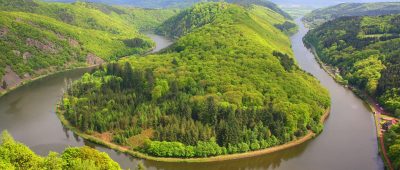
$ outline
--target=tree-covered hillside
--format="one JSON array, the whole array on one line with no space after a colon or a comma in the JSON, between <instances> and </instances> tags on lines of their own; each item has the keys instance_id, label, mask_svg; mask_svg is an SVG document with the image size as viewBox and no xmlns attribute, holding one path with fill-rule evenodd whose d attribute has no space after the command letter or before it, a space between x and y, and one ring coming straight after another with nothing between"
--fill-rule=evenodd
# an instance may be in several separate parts
<instances>
[{"instance_id":1,"label":"tree-covered hillside","mask_svg":"<svg viewBox=\"0 0 400 170\"><path fill-rule=\"evenodd\" d=\"M368 17L347 17L334 20L326 23L316 29L309 32L305 38L305 40L315 46L319 57L322 61L337 68L340 74L346 82L363 90L376 97L383 106L389 111L400 117L400 66L399 68L400 60L400 15L386 15L388 16Z\"/></svg>"},{"instance_id":2,"label":"tree-covered hillside","mask_svg":"<svg viewBox=\"0 0 400 170\"><path fill-rule=\"evenodd\" d=\"M311 28L315 28L320 25L326 22L340 17L347 16L373 16L393 14L400 14L400 2L379 2L375 3L345 3L325 8L315 10L305 16L302 20Z\"/></svg>"},{"instance_id":3,"label":"tree-covered hillside","mask_svg":"<svg viewBox=\"0 0 400 170\"><path fill-rule=\"evenodd\" d=\"M105 61L113 61L121 57L134 54L140 54L149 51L154 46L154 42L138 31L152 31L159 25L168 18L176 14L177 10L150 10L134 8L113 7L105 5L79 2L71 4L57 3L48 3L40 1L24 0L18 0L12 1L4 0L0 0L0 48L2 52L0 56L0 91L17 85L23 81L52 72L82 66L99 64Z\"/></svg>"},{"instance_id":4,"label":"tree-covered hillside","mask_svg":"<svg viewBox=\"0 0 400 170\"><path fill-rule=\"evenodd\" d=\"M73 83L67 91L61 104L61 115L81 131L99 138L106 135L111 142L157 157L203 157L244 152L266 148L285 143L299 138L312 131L317 133L322 130L321 118L330 104L329 94L315 78L299 69L293 57L288 36L273 25L288 22L283 16L272 19L279 14L263 7L248 8L226 3L201 3L183 12L173 19L167 21L166 26L178 23L177 27L186 28L184 33L175 34L178 38L177 42L162 53L143 57L131 57L117 63L113 63L103 66Z\"/></svg>"},{"instance_id":5,"label":"tree-covered hillside","mask_svg":"<svg viewBox=\"0 0 400 170\"><path fill-rule=\"evenodd\" d=\"M88 147L74 148L73 147L65 149L62 154L59 154L54 152L50 152L48 156L44 157L39 156L32 151L25 145L14 140L12 136L8 132L4 131L0 137L0 169L5 170L10 170L19 169L23 170L27 169L46 170L68 170L72 169L79 170L84 170L91 169L98 170L117 170L121 169L119 165L115 162L105 153L100 152L94 149Z\"/></svg>"},{"instance_id":6,"label":"tree-covered hillside","mask_svg":"<svg viewBox=\"0 0 400 170\"><path fill-rule=\"evenodd\" d=\"M129 5L137 7L148 8L184 8L189 7L197 3L204 2L219 2L224 1L229 3L233 3L245 6L253 5L253 4L266 7L271 9L287 18L292 18L286 12L279 8L276 4L271 2L267 0L115 0L111 1L107 0L87 0L85 1L90 2L103 3L113 5ZM66 2L76 2L76 0L53 0L51 1Z\"/></svg>"},{"instance_id":7,"label":"tree-covered hillside","mask_svg":"<svg viewBox=\"0 0 400 170\"><path fill-rule=\"evenodd\" d=\"M226 11L227 6L217 6L219 7L211 6L193 6L195 7L184 10L177 15L169 19L157 29L157 33L173 38L178 38L189 33L198 28L200 28L205 25L214 22L215 19L218 19L219 15L220 15ZM271 9L266 7L255 5L246 6L248 13L251 13L254 20L262 20L267 21L272 24L277 28L286 33L292 33L296 31L297 27L292 21L287 19L283 16L275 12Z\"/></svg>"},{"instance_id":8,"label":"tree-covered hillside","mask_svg":"<svg viewBox=\"0 0 400 170\"><path fill-rule=\"evenodd\" d=\"M394 125L396 126L391 127L389 131L384 135L384 142L387 152L388 150L388 155L391 161L391 163L394 169L400 169L400 126L398 125Z\"/></svg>"},{"instance_id":9,"label":"tree-covered hillside","mask_svg":"<svg viewBox=\"0 0 400 170\"><path fill-rule=\"evenodd\" d=\"M266 0L225 0L225 2L232 3L240 5L247 7L251 7L252 5L256 5L265 7L270 9L274 11L274 12L279 14L287 19L291 19L291 16L283 10L276 5L276 4L270 1Z\"/></svg>"}]
</instances>

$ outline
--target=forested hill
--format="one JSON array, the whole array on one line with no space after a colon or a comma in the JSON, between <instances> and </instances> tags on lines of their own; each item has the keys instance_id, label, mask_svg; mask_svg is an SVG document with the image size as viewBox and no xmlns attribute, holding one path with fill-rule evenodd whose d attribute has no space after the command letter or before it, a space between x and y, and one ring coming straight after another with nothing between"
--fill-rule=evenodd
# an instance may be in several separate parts
<instances>
[{"instance_id":1,"label":"forested hill","mask_svg":"<svg viewBox=\"0 0 400 170\"><path fill-rule=\"evenodd\" d=\"M384 133L384 143L386 148L388 152L388 154L394 169L400 169L400 125L394 125L394 126L390 128L390 130L386 133Z\"/></svg>"},{"instance_id":2,"label":"forested hill","mask_svg":"<svg viewBox=\"0 0 400 170\"><path fill-rule=\"evenodd\" d=\"M314 28L326 22L340 17L347 16L373 16L393 14L400 14L400 2L378 2L376 3L345 3L330 7L315 10L305 16L303 20L310 28Z\"/></svg>"},{"instance_id":3,"label":"forested hill","mask_svg":"<svg viewBox=\"0 0 400 170\"><path fill-rule=\"evenodd\" d=\"M0 49L2 53L0 55L0 92L5 89L15 86L26 80L52 72L82 66L99 64L105 61L112 61L124 56L135 54L140 54L150 50L155 44L147 37L138 31L153 29L159 25L168 18L177 12L173 10L150 10L131 8L112 7L106 5L85 3L81 2L69 4L59 3L49 3L40 1L24 0L0 0Z\"/></svg>"},{"instance_id":4,"label":"forested hill","mask_svg":"<svg viewBox=\"0 0 400 170\"><path fill-rule=\"evenodd\" d=\"M112 6L104 4L80 2L70 3L50 3L37 0L15 0L11 1L5 0L0 0L0 11L16 11L34 13L54 18L60 21L68 24L85 28L105 31L116 34L125 32L128 30L137 32L137 28L143 31L150 31L147 29L153 29L170 17L176 14L180 10L168 9L145 9L130 7L116 6Z\"/></svg>"},{"instance_id":5,"label":"forested hill","mask_svg":"<svg viewBox=\"0 0 400 170\"><path fill-rule=\"evenodd\" d=\"M400 55L400 15L386 15L388 16L368 17L347 17L334 20L326 23L316 29L309 32L305 38L306 41L312 44L316 47L319 56L323 62L338 68L338 71L343 78L345 83L348 83L361 89L376 97L383 106L389 111L400 117Z\"/></svg>"},{"instance_id":6,"label":"forested hill","mask_svg":"<svg viewBox=\"0 0 400 170\"><path fill-rule=\"evenodd\" d=\"M279 14L283 16L287 19L292 19L292 17L287 13L280 8L274 3L270 1L266 0L224 0L227 2L237 4L244 6L248 6L255 5L261 6L269 8Z\"/></svg>"},{"instance_id":7,"label":"forested hill","mask_svg":"<svg viewBox=\"0 0 400 170\"><path fill-rule=\"evenodd\" d=\"M330 104L329 94L315 78L299 69L293 57L288 36L273 25L277 23L285 23L285 18L265 7L247 8L232 4L222 3L201 3L188 10L193 13L182 12L182 20L176 19L172 22L185 23L187 18L194 18L197 24L194 29L187 29L186 34L180 36L176 43L163 53L142 57L133 57L101 67L90 74L85 74L82 79L72 84L65 95L61 104L61 114L74 126L83 132L149 155L159 157L203 157L244 152L266 148L285 143L299 138L312 131L318 133L323 129L320 119ZM198 18L186 15L197 15L206 18L205 22L197 22Z\"/></svg>"},{"instance_id":8,"label":"forested hill","mask_svg":"<svg viewBox=\"0 0 400 170\"><path fill-rule=\"evenodd\" d=\"M205 25L214 22L222 14L226 12L227 6L217 6L219 7L211 6L195 6L195 7L184 10L179 14L169 19L160 26L157 30L158 33L172 38L178 38L192 31ZM297 26L290 20L281 15L270 8L265 7L252 4L245 5L247 10L245 14L247 15L254 14L253 16L259 19L265 20L277 28L286 33L293 33L297 30Z\"/></svg>"},{"instance_id":9,"label":"forested hill","mask_svg":"<svg viewBox=\"0 0 400 170\"><path fill-rule=\"evenodd\" d=\"M189 7L197 3L202 2L213 2L213 1L217 2L224 1L230 3L234 3L246 6L253 4L254 4L262 6L267 7L284 16L289 19L290 15L285 12L281 9L274 3L271 2L267 0L111 0L113 1L107 0L85 0L88 2L92 2L103 3L113 5L129 5L137 7L148 8L184 8ZM54 0L52 1L67 2L75 2L75 0Z\"/></svg>"}]
</instances>

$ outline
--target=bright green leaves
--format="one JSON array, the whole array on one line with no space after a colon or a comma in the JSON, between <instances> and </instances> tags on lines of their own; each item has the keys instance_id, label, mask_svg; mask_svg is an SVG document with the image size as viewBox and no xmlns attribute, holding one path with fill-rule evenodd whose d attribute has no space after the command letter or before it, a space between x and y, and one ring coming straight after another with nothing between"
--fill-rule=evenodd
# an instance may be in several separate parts
<instances>
[{"instance_id":1,"label":"bright green leaves","mask_svg":"<svg viewBox=\"0 0 400 170\"><path fill-rule=\"evenodd\" d=\"M76 148L68 148L60 155L54 152L50 152L47 157L41 157L37 155L25 145L21 143L15 141L12 137L7 131L3 131L1 136L0 153L0 169L4 169L8 170L17 169L26 170L30 169L51 170L73 169L86 170L90 169L97 170L117 170L121 169L118 164L111 159L106 153L102 153L94 149L88 147Z\"/></svg>"},{"instance_id":2,"label":"bright green leaves","mask_svg":"<svg viewBox=\"0 0 400 170\"><path fill-rule=\"evenodd\" d=\"M257 12L236 5L223 3L198 4L165 23L173 26L171 33L181 36L174 45L163 53L141 57L130 57L118 63L113 63L94 71L91 78L86 76L76 82L68 91L67 97L72 101L78 99L88 99L87 103L70 102L74 110L65 112L64 116L71 122L78 121L75 126L82 130L111 133L113 141L120 145L129 146L153 156L176 157L202 157L243 152L265 148L288 142L306 134L311 130L320 131L319 119L330 103L328 92L322 87L316 79L300 70L294 61L288 36L276 28L274 24L285 22L284 17L275 18L272 24L269 18L279 15L266 8L257 8ZM100 87L86 83L91 79L102 80ZM138 137L152 140L144 145L137 140ZM106 77L114 77L109 82ZM275 50L276 57L272 56ZM150 131L155 133L144 133Z\"/></svg>"},{"instance_id":3,"label":"bright green leaves","mask_svg":"<svg viewBox=\"0 0 400 170\"><path fill-rule=\"evenodd\" d=\"M358 61L354 64L354 68L355 72L353 73L352 78L360 81L364 81L365 82L360 82L360 86L364 86L368 93L373 94L375 93L378 83L379 78L380 79L381 75L380 73L385 67L381 61L379 60L377 56L371 56L366 59Z\"/></svg>"},{"instance_id":4,"label":"bright green leaves","mask_svg":"<svg viewBox=\"0 0 400 170\"><path fill-rule=\"evenodd\" d=\"M156 82L155 86L152 92L152 98L153 100L157 100L158 99L164 95L169 91L169 87L168 82L167 80L159 79L157 79Z\"/></svg>"},{"instance_id":5,"label":"bright green leaves","mask_svg":"<svg viewBox=\"0 0 400 170\"><path fill-rule=\"evenodd\" d=\"M384 134L384 138L385 140L384 142L386 149L387 147L388 155L394 168L395 169L399 169L400 167L400 126L398 125L393 125L389 131Z\"/></svg>"}]
</instances>

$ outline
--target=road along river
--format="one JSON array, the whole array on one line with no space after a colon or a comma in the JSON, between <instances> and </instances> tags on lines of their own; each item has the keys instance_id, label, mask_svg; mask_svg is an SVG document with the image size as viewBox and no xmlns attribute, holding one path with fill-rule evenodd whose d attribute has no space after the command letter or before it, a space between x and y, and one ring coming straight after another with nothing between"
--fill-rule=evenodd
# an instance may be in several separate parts
<instances>
[{"instance_id":1,"label":"road along river","mask_svg":"<svg viewBox=\"0 0 400 170\"><path fill-rule=\"evenodd\" d=\"M354 170L358 169L367 170L383 169L383 163L378 153L378 148L373 116L366 105L349 90L336 83L317 63L312 53L303 46L302 38L308 31L300 21L296 20L300 27L299 32L291 37L294 53L301 68L317 77L325 87L329 89L332 100L331 113L326 123L323 133L312 140L289 149L265 155L235 160L206 163L171 163L140 160L94 144L84 141L62 126L55 113L56 105L60 98L66 81L70 79L75 80L87 71L87 69L79 69L53 75L36 81L30 84L17 89L0 98L0 130L7 129L17 140L26 144L39 154L46 155L50 150L61 152L65 147L74 146L90 145L101 151L107 152L114 160L120 163L122 167L134 169L139 161L143 161L144 165L149 169L180 170L199 169L217 170L252 169L313 170ZM167 40L159 36L149 35L156 42L158 51L171 43Z\"/></svg>"}]
</instances>

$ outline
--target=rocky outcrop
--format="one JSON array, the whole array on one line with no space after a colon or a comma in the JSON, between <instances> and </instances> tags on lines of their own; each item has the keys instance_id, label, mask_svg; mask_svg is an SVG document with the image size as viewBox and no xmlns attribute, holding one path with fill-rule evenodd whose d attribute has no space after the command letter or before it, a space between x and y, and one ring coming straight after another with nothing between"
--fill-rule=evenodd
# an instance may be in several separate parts
<instances>
[{"instance_id":1,"label":"rocky outcrop","mask_svg":"<svg viewBox=\"0 0 400 170\"><path fill-rule=\"evenodd\" d=\"M49 53L53 53L52 54L59 52L58 51L56 48L55 44L51 42L43 43L37 40L29 38L26 39L26 43L28 46L32 46L37 48L42 51Z\"/></svg>"},{"instance_id":2,"label":"rocky outcrop","mask_svg":"<svg viewBox=\"0 0 400 170\"><path fill-rule=\"evenodd\" d=\"M63 40L63 41L67 40L70 46L75 47L79 47L80 45L78 41L72 38L68 37L65 36L59 33L54 33L57 35L58 39Z\"/></svg>"},{"instance_id":3,"label":"rocky outcrop","mask_svg":"<svg viewBox=\"0 0 400 170\"><path fill-rule=\"evenodd\" d=\"M24 75L24 79L30 79L31 77L32 76L28 73L25 73Z\"/></svg>"},{"instance_id":4,"label":"rocky outcrop","mask_svg":"<svg viewBox=\"0 0 400 170\"><path fill-rule=\"evenodd\" d=\"M0 28L0 37L3 37L7 35L9 31L9 29L4 27L5 28Z\"/></svg>"},{"instance_id":5,"label":"rocky outcrop","mask_svg":"<svg viewBox=\"0 0 400 170\"><path fill-rule=\"evenodd\" d=\"M33 55L29 52L25 52L25 54L24 52L22 56L23 58L23 62L26 64L28 61L32 56Z\"/></svg>"},{"instance_id":6,"label":"rocky outcrop","mask_svg":"<svg viewBox=\"0 0 400 170\"><path fill-rule=\"evenodd\" d=\"M66 40L65 36L59 33L55 33L58 39L62 40Z\"/></svg>"},{"instance_id":7,"label":"rocky outcrop","mask_svg":"<svg viewBox=\"0 0 400 170\"><path fill-rule=\"evenodd\" d=\"M17 56L20 56L21 54L21 52L17 50L12 50L13 54Z\"/></svg>"},{"instance_id":8,"label":"rocky outcrop","mask_svg":"<svg viewBox=\"0 0 400 170\"><path fill-rule=\"evenodd\" d=\"M22 79L14 72L10 66L6 66L5 73L1 81L1 85L3 89L6 88L6 89L17 86L18 85L22 82Z\"/></svg>"},{"instance_id":9,"label":"rocky outcrop","mask_svg":"<svg viewBox=\"0 0 400 170\"><path fill-rule=\"evenodd\" d=\"M78 41L72 38L68 38L68 42L70 46L75 47L79 47L80 45Z\"/></svg>"},{"instance_id":10,"label":"rocky outcrop","mask_svg":"<svg viewBox=\"0 0 400 170\"><path fill-rule=\"evenodd\" d=\"M91 53L89 53L86 58L87 62L87 64L92 65L99 65L104 63L105 61L102 59Z\"/></svg>"}]
</instances>

